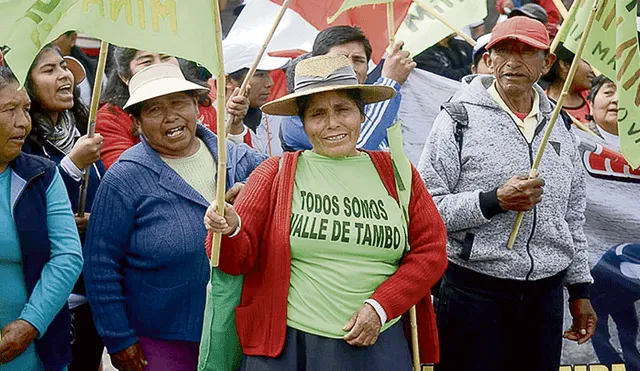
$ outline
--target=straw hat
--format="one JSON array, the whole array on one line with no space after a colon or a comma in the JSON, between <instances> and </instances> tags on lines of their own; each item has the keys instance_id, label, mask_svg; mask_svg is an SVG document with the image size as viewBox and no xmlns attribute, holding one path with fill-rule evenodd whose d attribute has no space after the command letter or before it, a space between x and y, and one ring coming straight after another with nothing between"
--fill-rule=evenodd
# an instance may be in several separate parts
<instances>
[{"instance_id":1,"label":"straw hat","mask_svg":"<svg viewBox=\"0 0 640 371\"><path fill-rule=\"evenodd\" d=\"M359 84L355 73L347 57L342 55L336 56L329 56L325 55L309 58L298 63L295 70L295 88L293 93L263 105L260 109L265 113L273 115L294 116L299 114L296 102L296 98L324 92L335 91L356 90L360 91L363 102L369 104L386 100L395 96L396 92L392 87L377 85L369 85Z\"/></svg>"},{"instance_id":2,"label":"straw hat","mask_svg":"<svg viewBox=\"0 0 640 371\"><path fill-rule=\"evenodd\" d=\"M158 97L178 92L193 91L207 91L210 89L186 80L179 66L169 63L160 63L149 66L138 72L133 76L129 82L129 89L130 97L123 108L126 109L136 104Z\"/></svg>"}]
</instances>

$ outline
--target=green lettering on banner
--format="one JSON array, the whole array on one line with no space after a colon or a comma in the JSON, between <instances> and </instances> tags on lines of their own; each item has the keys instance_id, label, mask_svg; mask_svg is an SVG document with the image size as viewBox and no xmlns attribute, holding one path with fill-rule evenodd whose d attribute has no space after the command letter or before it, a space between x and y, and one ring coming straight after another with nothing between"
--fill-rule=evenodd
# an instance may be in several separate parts
<instances>
[{"instance_id":1,"label":"green lettering on banner","mask_svg":"<svg viewBox=\"0 0 640 371\"><path fill-rule=\"evenodd\" d=\"M383 247L384 241L384 226L380 225L374 225L373 228L373 238L372 245L376 247Z\"/></svg>"},{"instance_id":2,"label":"green lettering on banner","mask_svg":"<svg viewBox=\"0 0 640 371\"><path fill-rule=\"evenodd\" d=\"M159 17L165 18L170 17L170 24L172 32L178 32L177 16L176 11L176 4L175 0L167 0L163 5L160 0L151 0L152 22L152 27L155 32L159 32L160 28L159 21Z\"/></svg>"},{"instance_id":3,"label":"green lettering on banner","mask_svg":"<svg viewBox=\"0 0 640 371\"><path fill-rule=\"evenodd\" d=\"M371 227L369 224L365 224L364 227L364 235L363 239L361 243L362 245L366 245L371 246L372 244L372 234Z\"/></svg>"},{"instance_id":4,"label":"green lettering on banner","mask_svg":"<svg viewBox=\"0 0 640 371\"><path fill-rule=\"evenodd\" d=\"M221 70L218 62L217 51L215 47L202 48L201 45L215 45L214 4L218 3L210 0L194 0L186 1L164 0L0 0L0 45L8 45L12 51L6 55L7 64L11 65L18 79L23 83L30 66L42 45L51 42L66 31L76 30L116 45L167 54L194 61L202 65L215 75Z\"/></svg>"},{"instance_id":5,"label":"green lettering on banner","mask_svg":"<svg viewBox=\"0 0 640 371\"><path fill-rule=\"evenodd\" d=\"M342 231L340 221L336 220L333 221L331 240L332 242L336 242L340 239Z\"/></svg>"},{"instance_id":6,"label":"green lettering on banner","mask_svg":"<svg viewBox=\"0 0 640 371\"><path fill-rule=\"evenodd\" d=\"M416 3L414 2L410 7L406 17L396 33L396 39L404 42L403 50L407 51L412 55L416 55L453 33L449 28L429 14ZM487 5L485 0L425 0L425 3L442 15L447 20L453 25L462 28L470 24L483 20L487 15Z\"/></svg>"},{"instance_id":7,"label":"green lettering on banner","mask_svg":"<svg viewBox=\"0 0 640 371\"><path fill-rule=\"evenodd\" d=\"M321 240L325 240L327 239L327 235L326 232L328 228L327 223L328 225L328 219L323 219L325 218L321 219L320 226L318 234L318 239Z\"/></svg>"},{"instance_id":8,"label":"green lettering on banner","mask_svg":"<svg viewBox=\"0 0 640 371\"><path fill-rule=\"evenodd\" d=\"M111 0L111 19L116 22L122 9L124 6L127 24L131 26L133 25L133 21L132 8L131 0Z\"/></svg>"}]
</instances>

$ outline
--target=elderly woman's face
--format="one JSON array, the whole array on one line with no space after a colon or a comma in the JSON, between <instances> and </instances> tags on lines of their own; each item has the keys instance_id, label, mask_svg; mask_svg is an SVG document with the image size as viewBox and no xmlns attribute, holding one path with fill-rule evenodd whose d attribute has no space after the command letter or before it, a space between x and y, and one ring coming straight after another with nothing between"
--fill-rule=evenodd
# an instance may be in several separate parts
<instances>
[{"instance_id":1,"label":"elderly woman's face","mask_svg":"<svg viewBox=\"0 0 640 371\"><path fill-rule=\"evenodd\" d=\"M591 108L594 121L601 127L612 134L617 135L618 133L618 98L616 85L612 82L606 82L600 89L594 98L594 100Z\"/></svg>"},{"instance_id":2,"label":"elderly woman's face","mask_svg":"<svg viewBox=\"0 0 640 371\"><path fill-rule=\"evenodd\" d=\"M18 83L13 83L0 88L0 168L17 157L21 150L25 139L31 130L31 119L29 115L30 101L25 89L19 89Z\"/></svg>"},{"instance_id":3,"label":"elderly woman's face","mask_svg":"<svg viewBox=\"0 0 640 371\"><path fill-rule=\"evenodd\" d=\"M143 103L139 116L136 120L140 130L150 146L162 156L173 158L180 158L189 156L195 153L199 147L195 137L196 123L198 112L196 100L193 96L183 92L179 92L151 99Z\"/></svg>"},{"instance_id":4,"label":"elderly woman's face","mask_svg":"<svg viewBox=\"0 0 640 371\"><path fill-rule=\"evenodd\" d=\"M324 156L337 158L357 155L356 145L360 132L361 125L364 119L355 101L344 92L331 91L312 95L303 116L304 129L313 147L314 152Z\"/></svg>"},{"instance_id":5,"label":"elderly woman's face","mask_svg":"<svg viewBox=\"0 0 640 371\"><path fill-rule=\"evenodd\" d=\"M516 40L505 40L492 47L490 51L483 56L488 67L493 70L497 84L501 87L503 91L509 94L521 94L532 87L542 75L547 73L552 65L555 58L550 54L545 56L544 51L540 50Z\"/></svg>"},{"instance_id":6,"label":"elderly woman's face","mask_svg":"<svg viewBox=\"0 0 640 371\"><path fill-rule=\"evenodd\" d=\"M74 102L74 98L73 94L75 85L73 75L67 67L67 63L61 55L54 49L48 49L41 53L38 59L36 60L31 72L31 77L34 89L35 99L46 111L57 112L61 112L73 108Z\"/></svg>"}]
</instances>

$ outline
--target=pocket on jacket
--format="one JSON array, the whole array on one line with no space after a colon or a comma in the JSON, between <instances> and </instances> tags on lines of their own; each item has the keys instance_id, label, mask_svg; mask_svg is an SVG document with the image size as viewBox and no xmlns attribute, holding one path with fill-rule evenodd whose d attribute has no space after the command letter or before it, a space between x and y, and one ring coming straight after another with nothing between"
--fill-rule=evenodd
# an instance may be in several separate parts
<instances>
[{"instance_id":1,"label":"pocket on jacket","mask_svg":"<svg viewBox=\"0 0 640 371\"><path fill-rule=\"evenodd\" d=\"M459 256L459 257L465 261L469 261L471 254L475 237L475 233L467 232L464 239L462 243L461 250Z\"/></svg>"},{"instance_id":2,"label":"pocket on jacket","mask_svg":"<svg viewBox=\"0 0 640 371\"><path fill-rule=\"evenodd\" d=\"M270 325L267 323L258 323L256 314L259 313L258 304L253 303L247 306L239 306L235 308L236 320L236 326L240 340L241 345L243 349L248 348L254 348L259 346L264 340L267 335L265 329Z\"/></svg>"},{"instance_id":3,"label":"pocket on jacket","mask_svg":"<svg viewBox=\"0 0 640 371\"><path fill-rule=\"evenodd\" d=\"M188 281L173 287L162 288L151 285L143 280L142 284L141 299L132 301L141 306L137 308L133 308L132 313L138 316L133 322L139 324L140 328L144 329L148 334L143 333L142 335L173 334L177 334L185 332L189 315L190 303L190 296L188 292Z\"/></svg>"}]
</instances>

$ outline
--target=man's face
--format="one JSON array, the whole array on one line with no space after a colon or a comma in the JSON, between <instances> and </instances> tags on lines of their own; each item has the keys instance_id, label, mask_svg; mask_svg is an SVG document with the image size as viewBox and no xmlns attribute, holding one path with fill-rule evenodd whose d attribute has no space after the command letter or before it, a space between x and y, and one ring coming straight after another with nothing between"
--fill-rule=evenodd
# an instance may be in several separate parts
<instances>
[{"instance_id":1,"label":"man's face","mask_svg":"<svg viewBox=\"0 0 640 371\"><path fill-rule=\"evenodd\" d=\"M363 84L366 81L368 68L368 61L363 44L356 41L346 43L334 46L330 48L327 54L331 56L344 55L350 60L352 66L356 73L359 83Z\"/></svg>"},{"instance_id":2,"label":"man's face","mask_svg":"<svg viewBox=\"0 0 640 371\"><path fill-rule=\"evenodd\" d=\"M531 89L533 85L537 82L542 75L547 73L554 62L555 58L552 54L546 54L544 51L515 40L505 40L492 47L490 51L485 54L483 58L488 68L492 69L495 76L497 84L502 91L508 94L521 94Z\"/></svg>"},{"instance_id":3,"label":"man's face","mask_svg":"<svg viewBox=\"0 0 640 371\"><path fill-rule=\"evenodd\" d=\"M249 82L250 87L248 96L250 108L259 108L267 102L274 84L272 77L271 79L270 71L261 70L257 70ZM227 94L231 94L236 87L240 88L244 80L234 80L227 74L226 82Z\"/></svg>"}]
</instances>

